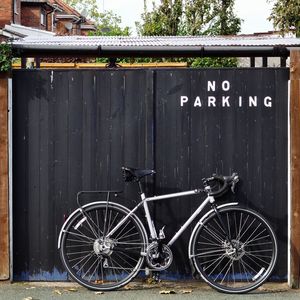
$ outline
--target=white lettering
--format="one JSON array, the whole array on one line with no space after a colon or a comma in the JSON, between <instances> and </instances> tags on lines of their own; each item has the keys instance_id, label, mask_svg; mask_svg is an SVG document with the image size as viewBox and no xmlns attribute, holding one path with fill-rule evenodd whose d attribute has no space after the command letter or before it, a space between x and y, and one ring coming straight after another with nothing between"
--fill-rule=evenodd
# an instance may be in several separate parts
<instances>
[{"instance_id":1,"label":"white lettering","mask_svg":"<svg viewBox=\"0 0 300 300\"><path fill-rule=\"evenodd\" d=\"M226 106L229 107L230 107L230 105L229 100L230 96L224 97L226 96L222 96L222 107Z\"/></svg>"},{"instance_id":2,"label":"white lettering","mask_svg":"<svg viewBox=\"0 0 300 300\"><path fill-rule=\"evenodd\" d=\"M210 82L212 81L208 81L207 91L215 91L215 83L217 82L214 81Z\"/></svg>"},{"instance_id":3,"label":"white lettering","mask_svg":"<svg viewBox=\"0 0 300 300\"><path fill-rule=\"evenodd\" d=\"M209 96L208 99L208 107L212 107L210 106L216 107L216 98L213 96Z\"/></svg>"},{"instance_id":4,"label":"white lettering","mask_svg":"<svg viewBox=\"0 0 300 300\"><path fill-rule=\"evenodd\" d=\"M264 98L264 105L267 107L272 107L272 98L268 96Z\"/></svg>"},{"instance_id":5,"label":"white lettering","mask_svg":"<svg viewBox=\"0 0 300 300\"><path fill-rule=\"evenodd\" d=\"M188 102L188 97L186 96L181 96L180 101L181 107L186 103Z\"/></svg>"},{"instance_id":6,"label":"white lettering","mask_svg":"<svg viewBox=\"0 0 300 300\"><path fill-rule=\"evenodd\" d=\"M239 96L239 107L242 107L242 96Z\"/></svg>"},{"instance_id":7,"label":"white lettering","mask_svg":"<svg viewBox=\"0 0 300 300\"><path fill-rule=\"evenodd\" d=\"M255 106L256 108L257 106L257 96L251 97L253 96L249 96L249 107Z\"/></svg>"},{"instance_id":8,"label":"white lettering","mask_svg":"<svg viewBox=\"0 0 300 300\"><path fill-rule=\"evenodd\" d=\"M197 96L194 103L194 107L199 106L197 107L202 107L202 105L201 100L199 96Z\"/></svg>"},{"instance_id":9,"label":"white lettering","mask_svg":"<svg viewBox=\"0 0 300 300\"><path fill-rule=\"evenodd\" d=\"M222 84L222 90L224 91L228 91L230 89L230 85L229 81L223 81Z\"/></svg>"}]
</instances>

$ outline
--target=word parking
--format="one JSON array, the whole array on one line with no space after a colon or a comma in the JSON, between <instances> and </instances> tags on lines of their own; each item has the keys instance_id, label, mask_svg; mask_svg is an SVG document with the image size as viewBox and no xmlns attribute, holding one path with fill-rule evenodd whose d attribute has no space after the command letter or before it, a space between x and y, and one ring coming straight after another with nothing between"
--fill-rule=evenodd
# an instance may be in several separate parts
<instances>
[{"instance_id":1,"label":"word parking","mask_svg":"<svg viewBox=\"0 0 300 300\"><path fill-rule=\"evenodd\" d=\"M185 95L180 96L180 106L182 107L189 103L195 108L200 107L198 108L205 107L244 107L242 106L255 107L262 106L268 108L272 108L272 99L269 95L263 96L251 95L243 96L239 95L234 97L225 94L224 92L228 92L230 89L230 81L223 81L221 84L221 90L224 95L220 95L216 96L211 93L216 92L216 81L207 81L207 91L211 94L204 96L197 95L193 97L189 97Z\"/></svg>"}]
</instances>

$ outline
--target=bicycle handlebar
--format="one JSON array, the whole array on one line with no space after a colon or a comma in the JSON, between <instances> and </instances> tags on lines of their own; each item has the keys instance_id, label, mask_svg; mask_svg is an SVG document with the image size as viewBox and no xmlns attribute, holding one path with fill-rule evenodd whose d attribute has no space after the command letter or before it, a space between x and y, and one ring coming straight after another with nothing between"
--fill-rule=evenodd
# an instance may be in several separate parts
<instances>
[{"instance_id":1,"label":"bicycle handlebar","mask_svg":"<svg viewBox=\"0 0 300 300\"><path fill-rule=\"evenodd\" d=\"M203 179L203 182L204 186L209 186L211 182L216 181L222 184L221 188L219 190L215 191L209 191L209 195L212 196L220 196L224 194L230 186L233 193L235 192L235 188L236 184L239 180L238 174L236 173L234 173L230 176L225 176L213 174L212 177L207 178Z\"/></svg>"}]
</instances>

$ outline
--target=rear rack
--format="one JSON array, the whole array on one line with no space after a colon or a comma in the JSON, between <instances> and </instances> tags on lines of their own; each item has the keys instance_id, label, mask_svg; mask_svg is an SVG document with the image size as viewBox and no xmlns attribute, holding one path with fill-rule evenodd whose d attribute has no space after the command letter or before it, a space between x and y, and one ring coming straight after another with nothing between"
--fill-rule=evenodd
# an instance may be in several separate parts
<instances>
[{"instance_id":1,"label":"rear rack","mask_svg":"<svg viewBox=\"0 0 300 300\"><path fill-rule=\"evenodd\" d=\"M80 197L84 195L85 194L107 194L106 199L107 203L109 201L111 194L115 194L114 195L116 198L119 194L123 193L123 191L111 190L101 190L97 191L81 191L77 193L76 202L77 200L78 207L82 208L82 205L80 201Z\"/></svg>"}]
</instances>

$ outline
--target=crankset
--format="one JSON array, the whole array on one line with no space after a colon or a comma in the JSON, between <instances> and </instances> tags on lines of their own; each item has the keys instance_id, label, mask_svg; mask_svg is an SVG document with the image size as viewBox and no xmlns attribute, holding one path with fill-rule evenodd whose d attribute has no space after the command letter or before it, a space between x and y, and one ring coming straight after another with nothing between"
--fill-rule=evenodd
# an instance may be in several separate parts
<instances>
[{"instance_id":1,"label":"crankset","mask_svg":"<svg viewBox=\"0 0 300 300\"><path fill-rule=\"evenodd\" d=\"M161 271L167 269L171 264L173 260L173 255L171 250L168 246L164 244L160 244L160 243L156 241L151 243L147 249L146 254L146 261L149 267L154 270L159 271Z\"/></svg>"}]
</instances>

